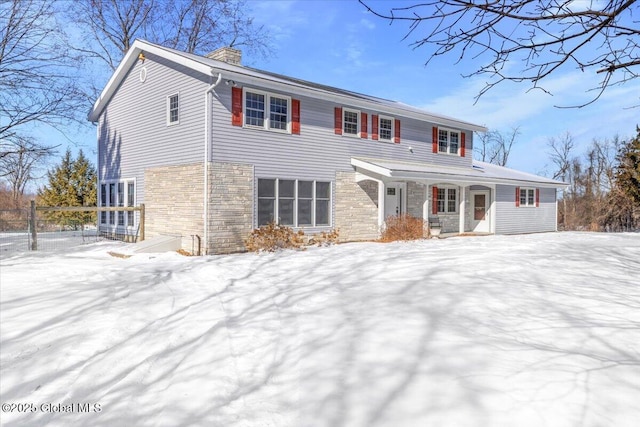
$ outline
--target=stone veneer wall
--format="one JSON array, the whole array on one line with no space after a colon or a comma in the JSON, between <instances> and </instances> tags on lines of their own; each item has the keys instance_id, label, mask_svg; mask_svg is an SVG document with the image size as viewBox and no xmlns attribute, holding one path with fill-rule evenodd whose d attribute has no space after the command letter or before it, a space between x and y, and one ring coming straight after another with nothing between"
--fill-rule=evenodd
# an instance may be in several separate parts
<instances>
[{"instance_id":1,"label":"stone veneer wall","mask_svg":"<svg viewBox=\"0 0 640 427\"><path fill-rule=\"evenodd\" d=\"M254 169L252 165L224 163L210 163L210 185L209 230L209 242L207 254L221 254L245 251L244 240L253 229Z\"/></svg>"},{"instance_id":2,"label":"stone veneer wall","mask_svg":"<svg viewBox=\"0 0 640 427\"><path fill-rule=\"evenodd\" d=\"M194 235L203 236L203 167L202 163L157 167L146 169L144 174L145 182L145 229L146 239L159 235L182 235L182 248L196 253L198 247L191 247L198 242L190 236Z\"/></svg>"},{"instance_id":3,"label":"stone veneer wall","mask_svg":"<svg viewBox=\"0 0 640 427\"><path fill-rule=\"evenodd\" d=\"M339 229L339 236L341 241L371 240L379 238L378 215L378 182L368 180L357 183L355 179L355 172L336 172L335 206L335 228Z\"/></svg>"},{"instance_id":4,"label":"stone veneer wall","mask_svg":"<svg viewBox=\"0 0 640 427\"><path fill-rule=\"evenodd\" d=\"M420 183L409 181L407 184L407 213L412 216L418 218L423 218L423 206L425 199L425 185Z\"/></svg>"}]
</instances>

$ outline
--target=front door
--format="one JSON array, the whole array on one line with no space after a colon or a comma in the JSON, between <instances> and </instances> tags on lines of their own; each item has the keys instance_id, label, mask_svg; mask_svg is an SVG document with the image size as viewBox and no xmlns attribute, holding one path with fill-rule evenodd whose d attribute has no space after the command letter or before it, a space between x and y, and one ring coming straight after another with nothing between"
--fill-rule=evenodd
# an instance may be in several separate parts
<instances>
[{"instance_id":1,"label":"front door","mask_svg":"<svg viewBox=\"0 0 640 427\"><path fill-rule=\"evenodd\" d=\"M406 211L405 204L405 184L401 183L396 183L394 184L387 184L385 187L385 218L391 216L398 216L402 214Z\"/></svg>"},{"instance_id":2,"label":"front door","mask_svg":"<svg viewBox=\"0 0 640 427\"><path fill-rule=\"evenodd\" d=\"M478 232L490 232L490 191L472 191L470 194L472 202L472 223L473 231Z\"/></svg>"}]
</instances>

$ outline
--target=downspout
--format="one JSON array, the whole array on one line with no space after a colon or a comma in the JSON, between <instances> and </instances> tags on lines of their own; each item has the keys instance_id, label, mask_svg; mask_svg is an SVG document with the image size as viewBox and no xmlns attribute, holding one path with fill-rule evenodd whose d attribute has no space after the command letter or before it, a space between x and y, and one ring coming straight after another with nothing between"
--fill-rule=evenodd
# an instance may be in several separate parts
<instances>
[{"instance_id":1,"label":"downspout","mask_svg":"<svg viewBox=\"0 0 640 427\"><path fill-rule=\"evenodd\" d=\"M203 207L204 249L203 253L208 255L209 249L209 199L208 195L209 191L209 164L211 141L211 136L210 123L212 123L212 119L210 109L209 94L213 92L216 87L220 82L223 76L219 72L216 81L207 88L204 94L205 100L205 113L204 164L204 178ZM210 71L212 78L214 75L213 67Z\"/></svg>"}]
</instances>

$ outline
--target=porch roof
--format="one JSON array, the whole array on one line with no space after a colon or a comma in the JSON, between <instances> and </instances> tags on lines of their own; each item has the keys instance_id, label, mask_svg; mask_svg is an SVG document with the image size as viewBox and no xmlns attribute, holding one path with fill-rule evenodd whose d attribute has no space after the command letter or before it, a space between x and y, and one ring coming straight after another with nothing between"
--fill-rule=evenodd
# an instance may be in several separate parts
<instances>
[{"instance_id":1,"label":"porch roof","mask_svg":"<svg viewBox=\"0 0 640 427\"><path fill-rule=\"evenodd\" d=\"M449 182L475 184L488 184L527 185L550 188L560 188L567 187L566 183L524 172L475 160L470 167L446 166L423 162L411 162L387 159L381 159L353 157L350 164L355 167L357 172L387 181L398 180L407 180L437 182Z\"/></svg>"}]
</instances>

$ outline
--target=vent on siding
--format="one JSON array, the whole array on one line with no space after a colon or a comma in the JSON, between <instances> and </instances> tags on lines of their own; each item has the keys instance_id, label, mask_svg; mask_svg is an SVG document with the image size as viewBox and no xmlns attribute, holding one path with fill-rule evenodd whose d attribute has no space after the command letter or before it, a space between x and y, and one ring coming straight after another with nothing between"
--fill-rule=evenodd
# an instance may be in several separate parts
<instances>
[{"instance_id":1,"label":"vent on siding","mask_svg":"<svg viewBox=\"0 0 640 427\"><path fill-rule=\"evenodd\" d=\"M208 58L221 61L226 62L233 65L241 65L242 51L229 47L223 47L216 50L205 55Z\"/></svg>"}]
</instances>

